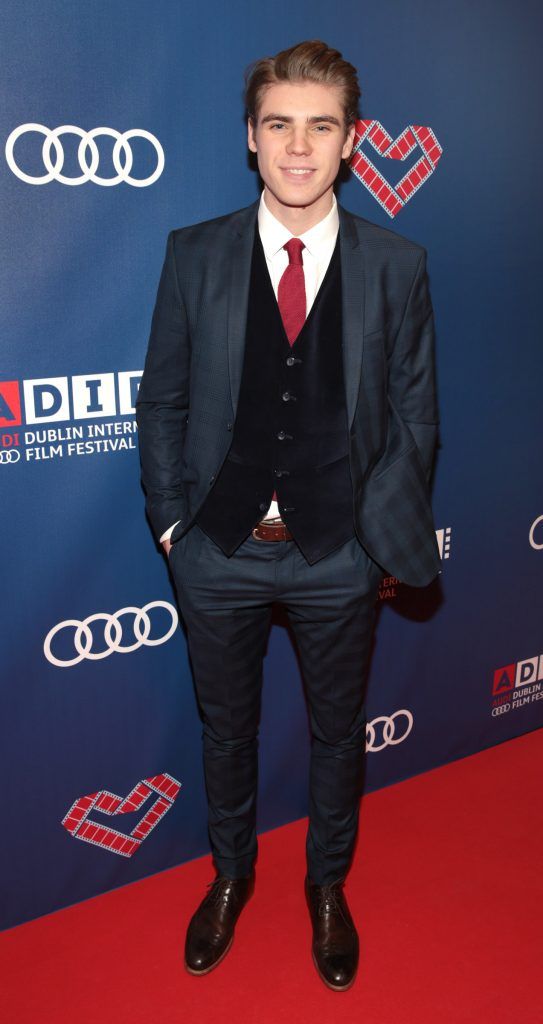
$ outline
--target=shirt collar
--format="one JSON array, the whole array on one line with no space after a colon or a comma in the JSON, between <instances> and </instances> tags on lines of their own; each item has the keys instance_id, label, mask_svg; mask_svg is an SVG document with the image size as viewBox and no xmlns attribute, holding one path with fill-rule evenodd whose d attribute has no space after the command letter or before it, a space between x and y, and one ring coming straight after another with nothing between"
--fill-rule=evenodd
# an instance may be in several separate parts
<instances>
[{"instance_id":1,"label":"shirt collar","mask_svg":"<svg viewBox=\"0 0 543 1024\"><path fill-rule=\"evenodd\" d=\"M261 194L258 212L258 228L265 254L267 259L271 259L285 244L292 237L292 233L272 214L265 202L263 189ZM311 255L317 256L322 245L335 241L339 227L339 217L336 198L333 193L332 207L323 219L299 237Z\"/></svg>"}]
</instances>

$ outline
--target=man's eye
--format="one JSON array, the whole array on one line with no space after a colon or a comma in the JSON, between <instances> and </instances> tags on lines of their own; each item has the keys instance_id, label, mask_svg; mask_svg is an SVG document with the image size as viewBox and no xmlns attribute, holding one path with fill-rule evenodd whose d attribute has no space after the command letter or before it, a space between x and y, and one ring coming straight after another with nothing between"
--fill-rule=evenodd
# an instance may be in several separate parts
<instances>
[{"instance_id":1,"label":"man's eye","mask_svg":"<svg viewBox=\"0 0 543 1024\"><path fill-rule=\"evenodd\" d=\"M321 129L325 132L329 132L330 131L330 127L328 125L324 124L320 125L318 125L316 126L317 130Z\"/></svg>"}]
</instances>

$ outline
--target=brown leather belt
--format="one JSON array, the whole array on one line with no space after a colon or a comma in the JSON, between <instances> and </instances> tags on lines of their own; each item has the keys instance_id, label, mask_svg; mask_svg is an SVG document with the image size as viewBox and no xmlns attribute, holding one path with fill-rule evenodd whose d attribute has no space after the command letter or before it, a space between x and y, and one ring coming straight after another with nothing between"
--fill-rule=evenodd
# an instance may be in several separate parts
<instances>
[{"instance_id":1,"label":"brown leather belt","mask_svg":"<svg viewBox=\"0 0 543 1024\"><path fill-rule=\"evenodd\" d=\"M293 537L285 524L283 523L268 524L261 520L252 530L252 535L255 539L265 541L282 541L293 540Z\"/></svg>"}]
</instances>

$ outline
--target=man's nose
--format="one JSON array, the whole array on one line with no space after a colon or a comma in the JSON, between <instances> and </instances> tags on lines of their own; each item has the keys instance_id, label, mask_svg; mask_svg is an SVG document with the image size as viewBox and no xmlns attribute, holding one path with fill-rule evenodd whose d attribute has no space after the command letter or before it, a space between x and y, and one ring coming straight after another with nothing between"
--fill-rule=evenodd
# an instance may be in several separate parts
<instances>
[{"instance_id":1,"label":"man's nose","mask_svg":"<svg viewBox=\"0 0 543 1024\"><path fill-rule=\"evenodd\" d=\"M305 128L298 128L293 130L292 134L287 147L288 152L295 154L308 154L311 150L311 141Z\"/></svg>"}]
</instances>

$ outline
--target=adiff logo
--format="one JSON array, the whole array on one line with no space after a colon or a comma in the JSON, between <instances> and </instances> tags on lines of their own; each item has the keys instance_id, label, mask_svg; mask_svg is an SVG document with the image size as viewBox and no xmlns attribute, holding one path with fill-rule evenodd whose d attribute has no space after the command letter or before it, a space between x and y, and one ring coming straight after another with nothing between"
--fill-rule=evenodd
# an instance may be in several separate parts
<instances>
[{"instance_id":1,"label":"adiff logo","mask_svg":"<svg viewBox=\"0 0 543 1024\"><path fill-rule=\"evenodd\" d=\"M30 462L134 449L137 426L134 416L136 400L143 370L80 374L71 377L65 376L0 381L0 465L22 461Z\"/></svg>"},{"instance_id":2,"label":"adiff logo","mask_svg":"<svg viewBox=\"0 0 543 1024\"><path fill-rule=\"evenodd\" d=\"M24 395L25 423L34 425L63 421L101 418L111 416L132 414L142 373L138 371L92 373L70 377L41 378L22 381L22 389L19 381L0 381L0 430L22 425L23 421L21 396Z\"/></svg>"},{"instance_id":3,"label":"adiff logo","mask_svg":"<svg viewBox=\"0 0 543 1024\"><path fill-rule=\"evenodd\" d=\"M531 685L543 679L543 653L542 655L527 659L517 663L512 663L495 670L493 680L492 696L497 696L517 688Z\"/></svg>"}]
</instances>

